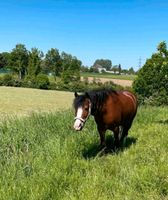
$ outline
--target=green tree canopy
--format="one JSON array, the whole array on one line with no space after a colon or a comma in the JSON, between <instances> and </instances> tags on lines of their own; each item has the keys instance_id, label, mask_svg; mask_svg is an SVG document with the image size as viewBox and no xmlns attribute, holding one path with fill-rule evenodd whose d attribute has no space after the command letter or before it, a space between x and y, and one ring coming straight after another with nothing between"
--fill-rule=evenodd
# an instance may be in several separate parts
<instances>
[{"instance_id":1,"label":"green tree canopy","mask_svg":"<svg viewBox=\"0 0 168 200\"><path fill-rule=\"evenodd\" d=\"M135 74L135 72L133 68L134 67L132 67L128 69L128 74Z\"/></svg>"},{"instance_id":2,"label":"green tree canopy","mask_svg":"<svg viewBox=\"0 0 168 200\"><path fill-rule=\"evenodd\" d=\"M27 72L28 70L28 75L33 76L37 76L41 71L41 65L42 59L44 55L42 51L41 51L36 48L32 48L30 52L29 51L28 63L28 67Z\"/></svg>"},{"instance_id":3,"label":"green tree canopy","mask_svg":"<svg viewBox=\"0 0 168 200\"><path fill-rule=\"evenodd\" d=\"M147 60L143 67L139 70L137 79L134 82L133 87L136 93L138 94L141 101L150 103L155 105L168 104L168 53L167 46L165 42L161 42L158 46L157 50L159 50L150 57L152 58L147 59Z\"/></svg>"},{"instance_id":4,"label":"green tree canopy","mask_svg":"<svg viewBox=\"0 0 168 200\"><path fill-rule=\"evenodd\" d=\"M26 45L21 44L17 44L15 48L12 51L10 55L10 61L9 63L11 70L18 74L19 78L22 79L23 79L27 72L28 60L28 52L25 46Z\"/></svg>"},{"instance_id":5,"label":"green tree canopy","mask_svg":"<svg viewBox=\"0 0 168 200\"><path fill-rule=\"evenodd\" d=\"M82 62L75 57L74 57L71 55L64 52L63 51L61 55L62 61L62 69L63 67L62 79L64 83L67 83L75 81L79 81L80 79L80 71L82 63Z\"/></svg>"},{"instance_id":6,"label":"green tree canopy","mask_svg":"<svg viewBox=\"0 0 168 200\"><path fill-rule=\"evenodd\" d=\"M51 48L47 53L45 57L45 65L46 69L44 69L48 72L52 72L54 74L55 80L58 75L59 77L62 71L62 64L61 57L58 50L54 48Z\"/></svg>"},{"instance_id":7,"label":"green tree canopy","mask_svg":"<svg viewBox=\"0 0 168 200\"><path fill-rule=\"evenodd\" d=\"M94 62L93 67L93 68L97 66L95 65L99 65L107 70L111 70L112 65L112 61L108 59L98 59Z\"/></svg>"},{"instance_id":8,"label":"green tree canopy","mask_svg":"<svg viewBox=\"0 0 168 200\"><path fill-rule=\"evenodd\" d=\"M0 53L0 68L6 68L9 64L9 58L10 54L7 52L4 52Z\"/></svg>"}]
</instances>

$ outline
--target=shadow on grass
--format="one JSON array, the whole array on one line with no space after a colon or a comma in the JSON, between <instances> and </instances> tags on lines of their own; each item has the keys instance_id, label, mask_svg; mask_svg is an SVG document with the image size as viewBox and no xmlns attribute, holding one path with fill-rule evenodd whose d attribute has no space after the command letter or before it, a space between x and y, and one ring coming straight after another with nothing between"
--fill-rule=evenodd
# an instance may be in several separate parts
<instances>
[{"instance_id":1,"label":"shadow on grass","mask_svg":"<svg viewBox=\"0 0 168 200\"><path fill-rule=\"evenodd\" d=\"M168 124L168 119L166 120L161 120L157 121L157 123L164 124Z\"/></svg>"},{"instance_id":2,"label":"shadow on grass","mask_svg":"<svg viewBox=\"0 0 168 200\"><path fill-rule=\"evenodd\" d=\"M123 151L128 148L132 145L135 144L137 139L133 137L127 137L123 146L120 148L116 150L114 148L114 138L109 135L106 138L106 147L102 148L97 144L93 144L88 147L88 148L83 150L83 157L86 159L90 159L96 157L105 155L110 154L116 154Z\"/></svg>"}]
</instances>

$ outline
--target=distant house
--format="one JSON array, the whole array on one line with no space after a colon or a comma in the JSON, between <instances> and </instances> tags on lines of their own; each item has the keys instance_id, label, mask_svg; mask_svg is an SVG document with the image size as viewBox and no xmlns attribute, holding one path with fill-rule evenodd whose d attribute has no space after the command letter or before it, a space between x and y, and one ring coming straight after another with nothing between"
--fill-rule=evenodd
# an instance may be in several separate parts
<instances>
[{"instance_id":1,"label":"distant house","mask_svg":"<svg viewBox=\"0 0 168 200\"><path fill-rule=\"evenodd\" d=\"M98 64L94 65L93 69L94 68L95 69L100 73L107 72L105 73L118 74L120 73L117 71L109 71L105 69L107 68L103 68L101 65Z\"/></svg>"}]
</instances>

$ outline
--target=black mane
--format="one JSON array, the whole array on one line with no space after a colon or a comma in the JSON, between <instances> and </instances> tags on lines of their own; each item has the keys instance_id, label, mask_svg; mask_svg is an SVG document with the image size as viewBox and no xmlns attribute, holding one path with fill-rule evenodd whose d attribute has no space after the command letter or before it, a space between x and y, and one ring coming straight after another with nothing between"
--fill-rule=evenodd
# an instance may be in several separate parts
<instances>
[{"instance_id":1,"label":"black mane","mask_svg":"<svg viewBox=\"0 0 168 200\"><path fill-rule=\"evenodd\" d=\"M107 97L108 97L113 94L117 94L118 93L114 90L112 89L108 89L107 88L103 89L97 89L89 91L88 92L89 96L91 99L92 100L99 100L100 103L104 103L105 100L106 102Z\"/></svg>"},{"instance_id":2,"label":"black mane","mask_svg":"<svg viewBox=\"0 0 168 200\"><path fill-rule=\"evenodd\" d=\"M109 96L114 95L114 94L117 95L117 92L115 90L111 89L103 88L105 89L97 89L91 90L80 95L74 99L74 103L73 104L75 109L76 109L80 106L82 106L82 104L85 99L85 98L89 98L91 100L92 106L92 113L94 113L100 110L103 105L103 104Z\"/></svg>"},{"instance_id":3,"label":"black mane","mask_svg":"<svg viewBox=\"0 0 168 200\"><path fill-rule=\"evenodd\" d=\"M77 95L79 96L75 98L73 104L74 108L77 109L78 107L82 106L82 104L84 101L86 97L85 94L81 94L83 95Z\"/></svg>"}]
</instances>

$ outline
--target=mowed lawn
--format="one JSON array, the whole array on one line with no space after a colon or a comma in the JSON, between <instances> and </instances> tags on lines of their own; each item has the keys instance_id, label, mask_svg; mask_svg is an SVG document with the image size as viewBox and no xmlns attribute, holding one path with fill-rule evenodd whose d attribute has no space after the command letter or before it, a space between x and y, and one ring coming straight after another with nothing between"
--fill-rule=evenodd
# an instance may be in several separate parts
<instances>
[{"instance_id":1,"label":"mowed lawn","mask_svg":"<svg viewBox=\"0 0 168 200\"><path fill-rule=\"evenodd\" d=\"M10 115L22 116L26 116L32 114L32 112L52 112L64 109L68 109L72 107L73 95L73 93L68 92L56 91L46 90L32 89L26 88L6 87L0 87L0 117L5 117Z\"/></svg>"}]
</instances>

